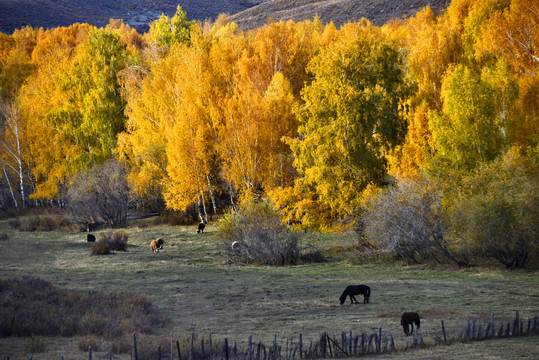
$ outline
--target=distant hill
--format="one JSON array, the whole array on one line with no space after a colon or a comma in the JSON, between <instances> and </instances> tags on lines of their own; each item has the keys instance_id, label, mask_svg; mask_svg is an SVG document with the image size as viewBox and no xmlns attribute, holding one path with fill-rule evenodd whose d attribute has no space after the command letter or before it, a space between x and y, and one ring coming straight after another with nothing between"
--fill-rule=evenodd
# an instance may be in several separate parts
<instances>
[{"instance_id":1,"label":"distant hill","mask_svg":"<svg viewBox=\"0 0 539 360\"><path fill-rule=\"evenodd\" d=\"M142 33L149 29L149 23L159 17L163 13L171 17L175 12L178 3L186 13L188 18L197 20L214 19L221 13L234 14L269 0L0 0L0 32L11 34L13 30L28 25L36 27L51 28L62 26L68 26L74 23L88 23L101 27L106 26L111 18L122 19Z\"/></svg>"},{"instance_id":2,"label":"distant hill","mask_svg":"<svg viewBox=\"0 0 539 360\"><path fill-rule=\"evenodd\" d=\"M350 21L356 21L364 16L376 25L381 25L391 19L411 15L429 4L436 13L445 8L449 0L180 0L20 0L0 0L0 31L10 35L14 29L28 25L36 27L51 28L70 25L77 22L88 23L101 27L105 26L111 18L122 19L142 33L147 31L149 23L159 17L162 13L171 16L175 13L176 8L179 3L189 19L199 20L214 19L221 13L231 14L231 20L237 23L242 29L247 30L263 25L271 18L276 21L292 19L296 21L311 19L318 13L323 23L332 21L338 26Z\"/></svg>"},{"instance_id":3,"label":"distant hill","mask_svg":"<svg viewBox=\"0 0 539 360\"><path fill-rule=\"evenodd\" d=\"M323 24L332 21L338 27L348 22L356 21L362 18L368 19L375 25L381 26L391 19L397 19L411 16L428 5L437 14L449 4L450 0L273 0L258 5L233 15L230 20L237 23L241 29L247 30L258 27L266 23L271 18L276 21L282 20L286 21L291 19L295 21L309 20L318 15Z\"/></svg>"}]
</instances>

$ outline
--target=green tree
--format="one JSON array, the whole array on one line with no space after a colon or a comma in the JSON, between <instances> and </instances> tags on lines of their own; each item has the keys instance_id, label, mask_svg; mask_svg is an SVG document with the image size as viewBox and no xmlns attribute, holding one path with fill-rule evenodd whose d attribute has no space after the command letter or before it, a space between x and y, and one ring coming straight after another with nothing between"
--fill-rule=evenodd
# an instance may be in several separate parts
<instances>
[{"instance_id":1,"label":"green tree","mask_svg":"<svg viewBox=\"0 0 539 360\"><path fill-rule=\"evenodd\" d=\"M436 152L435 159L443 168L466 172L472 170L482 162L493 160L502 151L502 140L501 131L496 116L495 93L492 87L481 79L480 73L462 65L458 65L455 69L449 71L445 79L442 94L444 102L443 112L433 116L434 121L430 124Z\"/></svg>"},{"instance_id":2,"label":"green tree","mask_svg":"<svg viewBox=\"0 0 539 360\"><path fill-rule=\"evenodd\" d=\"M368 24L353 24L343 27L339 39L320 51L307 68L314 74L314 81L301 92L305 104L299 112L299 138L290 141L295 157L295 166L303 175L307 183L313 186L318 196L319 201L326 202L332 210L334 220L352 212L357 205L362 191L370 184L382 184L387 173L385 153L403 142L406 131L406 123L403 118L403 104L414 88L404 78L402 56L395 45L385 39L379 30Z\"/></svg>"},{"instance_id":3,"label":"green tree","mask_svg":"<svg viewBox=\"0 0 539 360\"><path fill-rule=\"evenodd\" d=\"M66 75L62 78L61 91L68 96L68 102L60 108L53 109L48 115L49 122L62 133L71 143L79 148L82 152L67 160L74 164L75 169L91 164L98 163L111 158L116 147L116 135L125 129L125 117L124 112L125 102L120 93L120 85L118 81L118 72L125 68L129 60L129 55L126 49L126 45L120 42L118 37L110 32L101 29L92 32L88 41L81 46L79 55Z\"/></svg>"},{"instance_id":4,"label":"green tree","mask_svg":"<svg viewBox=\"0 0 539 360\"><path fill-rule=\"evenodd\" d=\"M164 14L163 14L156 20L152 23L150 25L149 35L153 42L163 51L168 51L169 47L176 43L190 44L191 32L195 28L196 22L187 20L186 14L178 4L175 15L171 18Z\"/></svg>"},{"instance_id":5,"label":"green tree","mask_svg":"<svg viewBox=\"0 0 539 360\"><path fill-rule=\"evenodd\" d=\"M466 251L492 258L509 268L522 268L527 265L530 254L538 255L539 245L539 195L537 191L539 187L539 174L537 166L530 159L520 155L519 149L513 148L506 154L487 165L481 167L464 179L463 185L459 190L458 200L454 208L450 211L451 225L451 235L453 242Z\"/></svg>"}]
</instances>

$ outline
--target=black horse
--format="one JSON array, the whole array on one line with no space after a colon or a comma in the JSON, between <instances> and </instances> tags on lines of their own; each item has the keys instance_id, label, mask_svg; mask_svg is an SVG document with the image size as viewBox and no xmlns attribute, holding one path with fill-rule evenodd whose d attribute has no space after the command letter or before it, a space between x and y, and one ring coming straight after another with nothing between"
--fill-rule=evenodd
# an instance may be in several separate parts
<instances>
[{"instance_id":1,"label":"black horse","mask_svg":"<svg viewBox=\"0 0 539 360\"><path fill-rule=\"evenodd\" d=\"M364 296L364 300L363 304L367 303L368 305L371 292L371 290L369 286L365 285L351 285L347 286L342 294L339 299L341 306L345 301L347 296L350 296L351 303L353 304L354 302L358 305L358 302L354 296L354 295L358 295L362 294Z\"/></svg>"},{"instance_id":2,"label":"black horse","mask_svg":"<svg viewBox=\"0 0 539 360\"><path fill-rule=\"evenodd\" d=\"M404 312L401 318L401 324L403 327L404 334L407 336L410 334L409 330L409 326L411 326L411 334L415 333L414 332L414 326L413 324L417 325L418 330L420 327L420 318L417 312Z\"/></svg>"}]
</instances>

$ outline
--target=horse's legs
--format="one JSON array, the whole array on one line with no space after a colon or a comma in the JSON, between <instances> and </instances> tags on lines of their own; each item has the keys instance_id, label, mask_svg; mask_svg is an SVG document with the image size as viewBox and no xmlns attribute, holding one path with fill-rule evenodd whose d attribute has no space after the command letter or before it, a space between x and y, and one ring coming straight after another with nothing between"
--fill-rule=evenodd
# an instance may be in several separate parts
<instances>
[{"instance_id":1,"label":"horse's legs","mask_svg":"<svg viewBox=\"0 0 539 360\"><path fill-rule=\"evenodd\" d=\"M353 304L355 302L357 305L358 303L358 302L354 295L350 294L351 303Z\"/></svg>"}]
</instances>

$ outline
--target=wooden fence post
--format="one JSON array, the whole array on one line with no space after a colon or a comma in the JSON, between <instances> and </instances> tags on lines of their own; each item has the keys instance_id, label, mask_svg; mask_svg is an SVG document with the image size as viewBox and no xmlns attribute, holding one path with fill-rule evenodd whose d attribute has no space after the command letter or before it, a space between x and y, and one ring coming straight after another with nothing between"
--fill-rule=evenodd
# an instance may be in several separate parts
<instances>
[{"instance_id":1,"label":"wooden fence post","mask_svg":"<svg viewBox=\"0 0 539 360\"><path fill-rule=\"evenodd\" d=\"M349 333L349 354L351 357L352 353L352 330L350 330Z\"/></svg>"},{"instance_id":2,"label":"wooden fence post","mask_svg":"<svg viewBox=\"0 0 539 360\"><path fill-rule=\"evenodd\" d=\"M519 335L520 331L520 320L519 313L520 312L516 311L515 320L514 318L513 325L513 336L515 336Z\"/></svg>"},{"instance_id":3,"label":"wooden fence post","mask_svg":"<svg viewBox=\"0 0 539 360\"><path fill-rule=\"evenodd\" d=\"M300 333L299 336L299 344L300 360L304 359L303 358L303 348L302 350L303 344L302 337L302 333Z\"/></svg>"},{"instance_id":4,"label":"wooden fence post","mask_svg":"<svg viewBox=\"0 0 539 360\"><path fill-rule=\"evenodd\" d=\"M194 332L192 332L191 335L190 349L189 356L189 360L193 360L193 356L194 340Z\"/></svg>"},{"instance_id":5,"label":"wooden fence post","mask_svg":"<svg viewBox=\"0 0 539 360\"><path fill-rule=\"evenodd\" d=\"M446 335L445 327L444 322L444 320L441 320L442 330L444 341L445 342L447 342Z\"/></svg>"},{"instance_id":6,"label":"wooden fence post","mask_svg":"<svg viewBox=\"0 0 539 360\"><path fill-rule=\"evenodd\" d=\"M112 349L109 349L109 360L112 360L113 356L112 355ZM170 359L172 360L172 358Z\"/></svg>"},{"instance_id":7,"label":"wooden fence post","mask_svg":"<svg viewBox=\"0 0 539 360\"><path fill-rule=\"evenodd\" d=\"M171 331L170 338L170 360L173 360L173 331Z\"/></svg>"},{"instance_id":8,"label":"wooden fence post","mask_svg":"<svg viewBox=\"0 0 539 360\"><path fill-rule=\"evenodd\" d=\"M224 343L223 347L224 345L225 360L229 360L230 358L229 353L228 340L226 337Z\"/></svg>"},{"instance_id":9,"label":"wooden fence post","mask_svg":"<svg viewBox=\"0 0 539 360\"><path fill-rule=\"evenodd\" d=\"M92 360L92 348L93 347L89 346L89 360Z\"/></svg>"},{"instance_id":10,"label":"wooden fence post","mask_svg":"<svg viewBox=\"0 0 539 360\"><path fill-rule=\"evenodd\" d=\"M205 360L205 354L204 343L204 339L202 336L201 341L201 346L202 360Z\"/></svg>"},{"instance_id":11,"label":"wooden fence post","mask_svg":"<svg viewBox=\"0 0 539 360\"><path fill-rule=\"evenodd\" d=\"M210 333L209 338L209 346L210 356L210 360L213 360L213 351L212 340L212 336Z\"/></svg>"},{"instance_id":12,"label":"wooden fence post","mask_svg":"<svg viewBox=\"0 0 539 360\"><path fill-rule=\"evenodd\" d=\"M492 326L491 338L494 338L495 334L495 327L494 316L492 312L491 315L491 328Z\"/></svg>"},{"instance_id":13,"label":"wooden fence post","mask_svg":"<svg viewBox=\"0 0 539 360\"><path fill-rule=\"evenodd\" d=\"M161 360L162 359L161 350L161 346L159 343L158 350L158 360Z\"/></svg>"},{"instance_id":14,"label":"wooden fence post","mask_svg":"<svg viewBox=\"0 0 539 360\"><path fill-rule=\"evenodd\" d=\"M382 330L381 325L378 329L378 335L377 344L376 346L378 354L380 351L381 353L381 346L382 342L381 333L381 328Z\"/></svg>"},{"instance_id":15,"label":"wooden fence post","mask_svg":"<svg viewBox=\"0 0 539 360\"><path fill-rule=\"evenodd\" d=\"M137 360L138 360L137 347L136 333L133 333L134 345L134 359Z\"/></svg>"},{"instance_id":16,"label":"wooden fence post","mask_svg":"<svg viewBox=\"0 0 539 360\"><path fill-rule=\"evenodd\" d=\"M178 359L181 360L182 360L180 345L179 340L176 341L176 342L178 354Z\"/></svg>"},{"instance_id":17,"label":"wooden fence post","mask_svg":"<svg viewBox=\"0 0 539 360\"><path fill-rule=\"evenodd\" d=\"M418 328L416 324L414 324L414 335L413 346L416 347L418 346Z\"/></svg>"}]
</instances>

